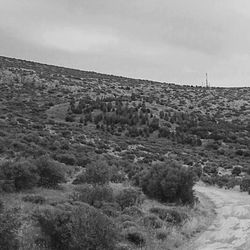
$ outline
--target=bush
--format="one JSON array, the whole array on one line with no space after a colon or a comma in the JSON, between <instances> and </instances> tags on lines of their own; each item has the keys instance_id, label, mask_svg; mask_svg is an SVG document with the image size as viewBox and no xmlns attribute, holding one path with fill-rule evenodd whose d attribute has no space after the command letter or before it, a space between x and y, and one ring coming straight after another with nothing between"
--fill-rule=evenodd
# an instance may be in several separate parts
<instances>
[{"instance_id":1,"label":"bush","mask_svg":"<svg viewBox=\"0 0 250 250\"><path fill-rule=\"evenodd\" d=\"M99 159L95 162L87 165L85 174L86 182L90 184L99 185L103 185L109 183L111 176L111 170L106 161L102 159Z\"/></svg>"},{"instance_id":2,"label":"bush","mask_svg":"<svg viewBox=\"0 0 250 250\"><path fill-rule=\"evenodd\" d=\"M168 238L169 232L167 230L159 229L156 231L156 238L159 240L163 240L161 241L166 240L167 236Z\"/></svg>"},{"instance_id":3,"label":"bush","mask_svg":"<svg viewBox=\"0 0 250 250\"><path fill-rule=\"evenodd\" d=\"M47 208L37 211L36 217L43 232L48 238L49 243L52 249L65 250L96 249L94 250L110 250L115 248L118 236L115 224L108 217L89 205L83 203L78 206L67 206L64 208Z\"/></svg>"},{"instance_id":4,"label":"bush","mask_svg":"<svg viewBox=\"0 0 250 250\"><path fill-rule=\"evenodd\" d=\"M3 211L4 205L2 200L0 200L0 215Z\"/></svg>"},{"instance_id":5,"label":"bush","mask_svg":"<svg viewBox=\"0 0 250 250\"><path fill-rule=\"evenodd\" d=\"M121 206L122 210L127 207L133 206L134 205L138 205L142 203L142 193L139 191L133 188L127 188L120 191L115 198L116 202Z\"/></svg>"},{"instance_id":6,"label":"bush","mask_svg":"<svg viewBox=\"0 0 250 250\"><path fill-rule=\"evenodd\" d=\"M243 191L249 191L250 189L250 176L247 176L243 178L241 183L240 186L240 190Z\"/></svg>"},{"instance_id":7,"label":"bush","mask_svg":"<svg viewBox=\"0 0 250 250\"><path fill-rule=\"evenodd\" d=\"M77 165L82 167L86 167L86 165L90 164L91 161L90 160L88 156L80 155L82 156L78 156L77 159Z\"/></svg>"},{"instance_id":8,"label":"bush","mask_svg":"<svg viewBox=\"0 0 250 250\"><path fill-rule=\"evenodd\" d=\"M101 211L105 214L110 217L113 217L114 218L119 216L120 214L120 209L121 209L119 205L120 204L108 202L103 202L101 207Z\"/></svg>"},{"instance_id":9,"label":"bush","mask_svg":"<svg viewBox=\"0 0 250 250\"><path fill-rule=\"evenodd\" d=\"M241 167L235 166L232 171L232 174L238 176L241 174Z\"/></svg>"},{"instance_id":10,"label":"bush","mask_svg":"<svg viewBox=\"0 0 250 250\"><path fill-rule=\"evenodd\" d=\"M125 230L124 235L125 239L134 244L141 247L145 245L146 243L146 235L138 229L133 227L131 228L127 228L129 229Z\"/></svg>"},{"instance_id":11,"label":"bush","mask_svg":"<svg viewBox=\"0 0 250 250\"><path fill-rule=\"evenodd\" d=\"M238 182L236 182L234 177L227 175L222 175L224 176L219 176L213 177L214 179L214 183L218 185L220 188L224 187L228 187L229 189L230 185L232 187Z\"/></svg>"},{"instance_id":12,"label":"bush","mask_svg":"<svg viewBox=\"0 0 250 250\"><path fill-rule=\"evenodd\" d=\"M8 193L15 192L16 190L14 180L4 180L0 181L0 192L4 192Z\"/></svg>"},{"instance_id":13,"label":"bush","mask_svg":"<svg viewBox=\"0 0 250 250\"><path fill-rule=\"evenodd\" d=\"M149 215L145 216L143 219L142 217L142 221L144 225L144 226L148 227L157 228L161 228L163 226L163 222L155 215Z\"/></svg>"},{"instance_id":14,"label":"bush","mask_svg":"<svg viewBox=\"0 0 250 250\"><path fill-rule=\"evenodd\" d=\"M42 156L36 160L36 164L40 177L39 185L42 186L49 188L53 188L58 186L59 183L65 182L65 173L63 168L60 163L58 163L54 161L47 156Z\"/></svg>"},{"instance_id":15,"label":"bush","mask_svg":"<svg viewBox=\"0 0 250 250\"><path fill-rule=\"evenodd\" d=\"M118 217L118 221L122 223L128 221L134 221L134 218L131 216L126 214L122 214Z\"/></svg>"},{"instance_id":16,"label":"bush","mask_svg":"<svg viewBox=\"0 0 250 250\"><path fill-rule=\"evenodd\" d=\"M150 169L145 171L140 180L140 184L144 193L150 197L164 202L172 202L193 203L194 201L194 196L193 192L194 180L193 173L191 170L172 162L168 162L167 165L163 164L157 164L153 166Z\"/></svg>"},{"instance_id":17,"label":"bush","mask_svg":"<svg viewBox=\"0 0 250 250\"><path fill-rule=\"evenodd\" d=\"M122 228L124 229L132 227L138 227L138 226L135 222L131 221L126 221L122 223Z\"/></svg>"},{"instance_id":18,"label":"bush","mask_svg":"<svg viewBox=\"0 0 250 250\"><path fill-rule=\"evenodd\" d=\"M82 202L87 203L90 205L98 207L101 207L104 202L111 202L114 200L113 197L113 192L111 188L107 186L93 186L85 184L81 186L76 189L76 193L74 195L74 199Z\"/></svg>"},{"instance_id":19,"label":"bush","mask_svg":"<svg viewBox=\"0 0 250 250\"><path fill-rule=\"evenodd\" d=\"M15 250L19 249L18 238L18 229L19 229L21 225L20 221L19 210L17 209L10 209L12 210L2 211L0 214L0 223L1 227L0 228L0 249L3 250Z\"/></svg>"},{"instance_id":20,"label":"bush","mask_svg":"<svg viewBox=\"0 0 250 250\"><path fill-rule=\"evenodd\" d=\"M27 195L22 198L22 200L26 202L30 202L36 204L44 204L46 200L45 199L43 196L37 195Z\"/></svg>"},{"instance_id":21,"label":"bush","mask_svg":"<svg viewBox=\"0 0 250 250\"><path fill-rule=\"evenodd\" d=\"M179 224L186 220L188 217L186 213L179 211L175 209L171 209L156 207L150 209L150 212L156 215L161 219L171 223L178 224Z\"/></svg>"},{"instance_id":22,"label":"bush","mask_svg":"<svg viewBox=\"0 0 250 250\"><path fill-rule=\"evenodd\" d=\"M39 180L39 175L38 175L36 167L31 163L28 161L20 161L13 164L14 179L15 187L17 191L25 189L29 189L35 187L37 184Z\"/></svg>"},{"instance_id":23,"label":"bush","mask_svg":"<svg viewBox=\"0 0 250 250\"><path fill-rule=\"evenodd\" d=\"M218 174L218 170L217 166L211 165L207 165L203 167L203 172L211 175L217 175Z\"/></svg>"},{"instance_id":24,"label":"bush","mask_svg":"<svg viewBox=\"0 0 250 250\"><path fill-rule=\"evenodd\" d=\"M75 185L87 183L86 174L85 172L84 172L80 174L76 176L76 177L72 183L73 184Z\"/></svg>"},{"instance_id":25,"label":"bush","mask_svg":"<svg viewBox=\"0 0 250 250\"><path fill-rule=\"evenodd\" d=\"M55 159L58 161L67 165L75 165L76 161L76 159L74 155L65 153L63 154L59 154L55 156Z\"/></svg>"},{"instance_id":26,"label":"bush","mask_svg":"<svg viewBox=\"0 0 250 250\"><path fill-rule=\"evenodd\" d=\"M195 175L199 178L201 177L202 173L202 167L199 165L194 165L196 166L192 167L192 169Z\"/></svg>"},{"instance_id":27,"label":"bush","mask_svg":"<svg viewBox=\"0 0 250 250\"><path fill-rule=\"evenodd\" d=\"M0 175L2 179L5 179L4 183L2 183L2 189L5 191L14 191L14 189L18 191L32 188L36 186L39 180L39 176L37 172L37 169L30 161L26 160L21 160L13 163L8 161L3 163L0 167Z\"/></svg>"},{"instance_id":28,"label":"bush","mask_svg":"<svg viewBox=\"0 0 250 250\"><path fill-rule=\"evenodd\" d=\"M135 206L130 206L132 207L128 207L124 209L122 213L133 217L139 217L143 216L144 213L143 212L141 209Z\"/></svg>"},{"instance_id":29,"label":"bush","mask_svg":"<svg viewBox=\"0 0 250 250\"><path fill-rule=\"evenodd\" d=\"M209 176L202 175L201 177L201 181L202 181L207 184L210 185L214 185L215 183L215 179Z\"/></svg>"},{"instance_id":30,"label":"bush","mask_svg":"<svg viewBox=\"0 0 250 250\"><path fill-rule=\"evenodd\" d=\"M116 166L113 165L111 168L111 177L110 181L116 183L121 183L125 181L126 179L126 175L123 170L121 170Z\"/></svg>"}]
</instances>

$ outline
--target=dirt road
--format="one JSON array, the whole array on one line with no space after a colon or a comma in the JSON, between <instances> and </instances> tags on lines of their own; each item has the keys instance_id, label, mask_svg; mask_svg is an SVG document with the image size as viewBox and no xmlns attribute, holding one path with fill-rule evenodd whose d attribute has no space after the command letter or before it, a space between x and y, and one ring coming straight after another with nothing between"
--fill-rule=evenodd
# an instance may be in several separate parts
<instances>
[{"instance_id":1,"label":"dirt road","mask_svg":"<svg viewBox=\"0 0 250 250\"><path fill-rule=\"evenodd\" d=\"M214 221L208 229L208 230L203 233L195 239L191 246L186 249L191 250L250 250L250 196L246 193L241 193L236 191L220 189L215 187L207 187L199 185L195 187L196 192L206 196L215 204L215 208L217 215Z\"/></svg>"}]
</instances>

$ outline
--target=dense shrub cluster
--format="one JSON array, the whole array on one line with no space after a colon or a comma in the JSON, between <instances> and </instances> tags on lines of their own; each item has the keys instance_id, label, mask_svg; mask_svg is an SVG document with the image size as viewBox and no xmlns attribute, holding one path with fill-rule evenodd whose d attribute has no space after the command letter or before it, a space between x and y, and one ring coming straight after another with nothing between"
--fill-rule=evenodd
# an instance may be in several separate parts
<instances>
[{"instance_id":1,"label":"dense shrub cluster","mask_svg":"<svg viewBox=\"0 0 250 250\"><path fill-rule=\"evenodd\" d=\"M18 236L18 229L21 227L19 211L18 209L13 209L7 210L1 209L0 212L0 249L3 250L15 250L19 249Z\"/></svg>"},{"instance_id":2,"label":"dense shrub cluster","mask_svg":"<svg viewBox=\"0 0 250 250\"><path fill-rule=\"evenodd\" d=\"M35 161L28 159L15 161L17 162L6 161L0 164L0 191L9 192L19 191L32 188L38 185L48 187L56 187L60 183L65 181L64 170L62 166L58 163L52 160L46 156L42 156Z\"/></svg>"},{"instance_id":3,"label":"dense shrub cluster","mask_svg":"<svg viewBox=\"0 0 250 250\"><path fill-rule=\"evenodd\" d=\"M13 162L7 161L2 163L0 167L0 179L4 181L1 184L1 189L4 191L8 192L18 191L26 189L29 189L37 185L40 178L36 167L30 161L26 160L19 160L21 161Z\"/></svg>"},{"instance_id":4,"label":"dense shrub cluster","mask_svg":"<svg viewBox=\"0 0 250 250\"><path fill-rule=\"evenodd\" d=\"M76 206L65 205L65 206L45 208L37 211L36 213L36 217L43 232L46 236L46 239L52 249L65 250L79 250L83 249L108 250L115 249L118 234L117 233L116 227L112 220L96 209L86 204L83 203Z\"/></svg>"},{"instance_id":5,"label":"dense shrub cluster","mask_svg":"<svg viewBox=\"0 0 250 250\"><path fill-rule=\"evenodd\" d=\"M193 172L192 171L173 162L166 162L168 163L157 164L153 166L142 175L140 182L142 188L144 193L150 197L166 202L171 202L194 203L193 185L194 186Z\"/></svg>"}]
</instances>

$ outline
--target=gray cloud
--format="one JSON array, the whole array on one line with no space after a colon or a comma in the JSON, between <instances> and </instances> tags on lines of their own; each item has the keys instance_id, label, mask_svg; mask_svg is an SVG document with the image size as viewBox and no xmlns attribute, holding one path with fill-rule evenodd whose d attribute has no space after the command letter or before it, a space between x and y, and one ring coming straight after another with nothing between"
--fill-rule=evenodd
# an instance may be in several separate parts
<instances>
[{"instance_id":1,"label":"gray cloud","mask_svg":"<svg viewBox=\"0 0 250 250\"><path fill-rule=\"evenodd\" d=\"M250 20L250 2L246 0L203 0L190 0L186 1L174 0L80 0L10 0L6 1L0 0L0 53L3 55L23 58L84 69L116 74L133 77L145 78L178 83L200 84L204 78L205 72L208 72L213 84L219 86L250 86L250 33L247 28Z\"/></svg>"}]
</instances>

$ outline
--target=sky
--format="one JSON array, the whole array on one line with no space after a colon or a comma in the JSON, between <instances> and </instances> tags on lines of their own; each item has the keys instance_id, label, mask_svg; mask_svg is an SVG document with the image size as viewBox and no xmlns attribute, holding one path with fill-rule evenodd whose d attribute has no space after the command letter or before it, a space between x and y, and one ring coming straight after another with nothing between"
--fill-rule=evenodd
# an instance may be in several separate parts
<instances>
[{"instance_id":1,"label":"sky","mask_svg":"<svg viewBox=\"0 0 250 250\"><path fill-rule=\"evenodd\" d=\"M212 86L222 86L231 87L250 86L250 0L244 0L89 0L0 0L0 55L35 61L74 68L130 77L182 84L200 85L205 82L205 74L208 73L209 81Z\"/></svg>"}]
</instances>

